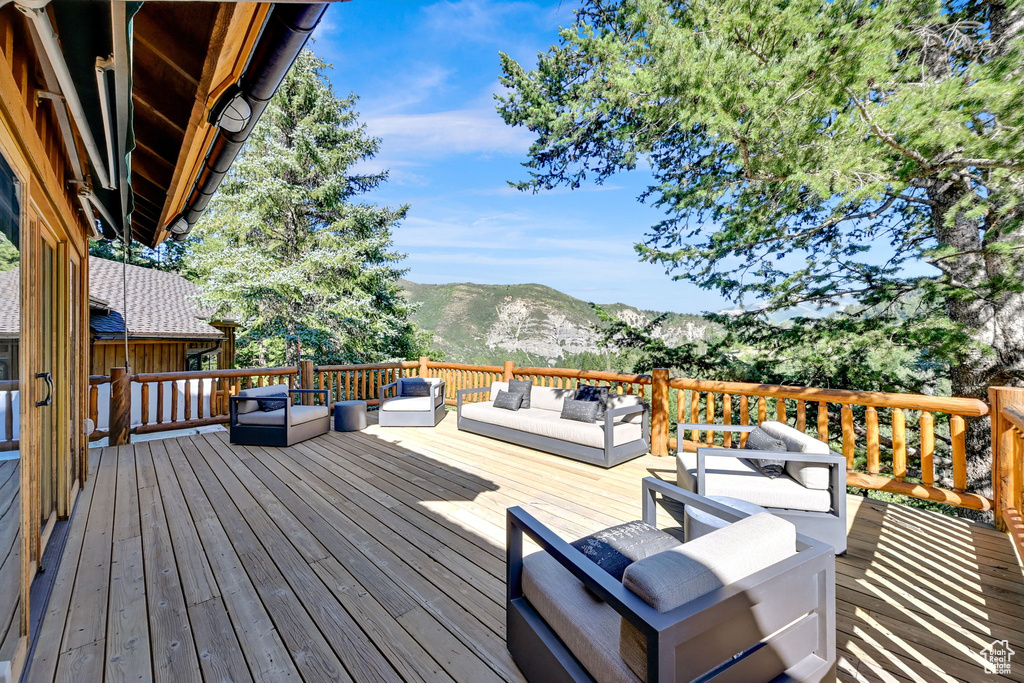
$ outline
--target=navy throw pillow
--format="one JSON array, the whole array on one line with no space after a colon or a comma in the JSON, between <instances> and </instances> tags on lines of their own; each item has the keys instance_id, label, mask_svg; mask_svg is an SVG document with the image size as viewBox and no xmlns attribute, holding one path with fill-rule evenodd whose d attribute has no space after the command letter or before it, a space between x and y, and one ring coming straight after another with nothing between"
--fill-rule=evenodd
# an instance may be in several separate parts
<instances>
[{"instance_id":1,"label":"navy throw pillow","mask_svg":"<svg viewBox=\"0 0 1024 683\"><path fill-rule=\"evenodd\" d=\"M402 395L406 397L423 397L431 395L432 386L431 383L424 381L419 381L413 382L403 381L402 386Z\"/></svg>"},{"instance_id":2,"label":"navy throw pillow","mask_svg":"<svg viewBox=\"0 0 1024 683\"><path fill-rule=\"evenodd\" d=\"M524 409L531 409L531 393L533 385L531 380L522 380L510 379L508 383L508 393L522 394L523 398L520 407Z\"/></svg>"},{"instance_id":3,"label":"navy throw pillow","mask_svg":"<svg viewBox=\"0 0 1024 683\"><path fill-rule=\"evenodd\" d=\"M609 396L609 387L584 384L579 384L574 395L574 400L590 401L597 402L598 406L595 421L604 421L606 409Z\"/></svg>"},{"instance_id":4,"label":"navy throw pillow","mask_svg":"<svg viewBox=\"0 0 1024 683\"><path fill-rule=\"evenodd\" d=\"M259 409L264 412L270 412L283 409L285 408L288 398L288 394L283 392L282 393L278 393L266 395L266 397L258 399Z\"/></svg>"}]
</instances>

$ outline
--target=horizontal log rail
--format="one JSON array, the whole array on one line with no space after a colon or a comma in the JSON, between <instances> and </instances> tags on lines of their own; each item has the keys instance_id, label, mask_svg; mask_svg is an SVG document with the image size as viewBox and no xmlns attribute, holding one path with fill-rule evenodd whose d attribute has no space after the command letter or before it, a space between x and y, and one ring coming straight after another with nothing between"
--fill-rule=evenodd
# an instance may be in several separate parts
<instances>
[{"instance_id":1,"label":"horizontal log rail","mask_svg":"<svg viewBox=\"0 0 1024 683\"><path fill-rule=\"evenodd\" d=\"M1005 476L1011 487L993 485L993 498L967 491L966 454L966 419L979 419L990 413L989 404L976 399L716 381L669 377L667 369L643 374L542 367L526 367L507 362L499 366L436 361L423 356L417 360L362 364L315 365L305 360L300 367L253 368L165 373L144 373L131 376L132 401L122 401L120 405L139 403L141 408L129 431L141 434L227 423L227 398L245 388L279 383L310 389L328 389L332 400L363 400L372 406L379 403L379 389L406 377L437 377L446 381L445 402L454 406L457 392L515 378L531 380L537 386L572 389L584 382L608 386L615 392L642 396L651 406L651 453L667 456L672 448L694 449L699 445L741 446L746 437L715 429L686 432L681 444L676 443L671 424L681 422L747 425L778 419L826 442L848 459L848 485L978 510L994 510L999 494L1008 501L1002 509L1019 517L1024 505L1020 492L1022 459L1010 437L1024 439L1024 411L1021 407L1001 410L1010 435L1004 439L1011 453L999 467L1017 474ZM89 416L101 425L102 391L112 382L109 376L91 376ZM93 440L110 434L101 429L92 434Z\"/></svg>"},{"instance_id":2,"label":"horizontal log rail","mask_svg":"<svg viewBox=\"0 0 1024 683\"><path fill-rule=\"evenodd\" d=\"M675 409L674 421L690 423L756 425L769 419L785 423L828 443L847 458L848 486L883 491L983 511L991 510L994 502L986 496L967 492L966 418L977 419L990 413L988 404L977 399L831 389L675 378L668 381ZM743 446L747 438L717 429L688 431L681 446L690 451L704 445ZM670 447L679 448L674 439L670 439Z\"/></svg>"}]
</instances>

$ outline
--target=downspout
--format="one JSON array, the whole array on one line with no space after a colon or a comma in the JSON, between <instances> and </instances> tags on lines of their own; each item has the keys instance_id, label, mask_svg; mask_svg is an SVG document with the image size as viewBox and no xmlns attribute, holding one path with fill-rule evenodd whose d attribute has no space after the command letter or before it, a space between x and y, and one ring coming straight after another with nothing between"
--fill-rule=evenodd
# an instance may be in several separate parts
<instances>
[{"instance_id":1,"label":"downspout","mask_svg":"<svg viewBox=\"0 0 1024 683\"><path fill-rule=\"evenodd\" d=\"M236 87L221 97L236 100L241 97L252 111L245 126L235 132L219 127L207 153L202 167L179 215L173 218L167 227L176 241L184 241L207 207L211 199L288 71L327 8L326 4L312 3L308 4L278 4L274 6L259 38L253 54ZM231 102L221 101L214 108L213 113L218 113Z\"/></svg>"},{"instance_id":2,"label":"downspout","mask_svg":"<svg viewBox=\"0 0 1024 683\"><path fill-rule=\"evenodd\" d=\"M89 125L72 78L62 54L53 28L46 10L49 0L15 0L15 5L29 20L57 79L61 93L79 132L96 176L103 188L112 190L116 188L107 173L106 167Z\"/></svg>"}]
</instances>

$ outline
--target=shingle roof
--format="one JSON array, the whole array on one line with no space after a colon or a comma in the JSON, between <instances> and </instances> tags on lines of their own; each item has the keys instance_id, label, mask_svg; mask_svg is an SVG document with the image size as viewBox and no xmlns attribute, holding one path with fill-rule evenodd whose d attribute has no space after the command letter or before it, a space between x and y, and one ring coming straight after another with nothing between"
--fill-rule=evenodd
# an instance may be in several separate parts
<instances>
[{"instance_id":1,"label":"shingle roof","mask_svg":"<svg viewBox=\"0 0 1024 683\"><path fill-rule=\"evenodd\" d=\"M211 312L203 308L196 300L201 291L197 286L177 274L136 266L129 265L123 280L122 263L90 256L90 301L101 304L110 310L107 316L97 311L90 314L90 327L93 333L101 337L114 337L123 335L125 314L127 315L130 337L142 338L215 339L224 337L223 333L206 322L211 316ZM16 335L20 322L20 307L18 283L18 268L0 273L0 337ZM124 310L123 283L127 282L127 311Z\"/></svg>"},{"instance_id":2,"label":"shingle roof","mask_svg":"<svg viewBox=\"0 0 1024 683\"><path fill-rule=\"evenodd\" d=\"M124 334L124 317L128 320L129 335L134 337L223 338L224 334L207 323L213 313L198 304L197 297L202 293L198 287L179 275L150 268L129 265L124 277L121 263L99 258L90 258L90 298L101 300L109 305L110 315L90 315L90 323L93 333L102 336L118 336ZM123 293L125 280L127 287L127 311Z\"/></svg>"}]
</instances>

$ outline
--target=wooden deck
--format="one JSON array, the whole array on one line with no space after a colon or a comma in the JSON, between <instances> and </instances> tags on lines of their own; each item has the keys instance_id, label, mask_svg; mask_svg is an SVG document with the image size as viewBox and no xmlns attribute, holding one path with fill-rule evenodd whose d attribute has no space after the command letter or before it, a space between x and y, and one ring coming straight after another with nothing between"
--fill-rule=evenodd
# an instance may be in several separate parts
<instances>
[{"instance_id":1,"label":"wooden deck","mask_svg":"<svg viewBox=\"0 0 1024 683\"><path fill-rule=\"evenodd\" d=\"M568 538L640 516L640 477L673 477L672 460L648 456L608 471L457 431L451 415L435 429L371 427L360 434L330 434L285 450L229 446L224 432L94 451L90 483L82 492L27 679L31 681L237 681L254 680L459 681L522 680L504 645L504 510L521 504ZM850 554L838 560L840 679L845 681L1024 680L1024 581L1007 537L978 524L850 496ZM1009 679L985 676L977 651L996 640L1006 639L1018 654Z\"/></svg>"}]
</instances>

